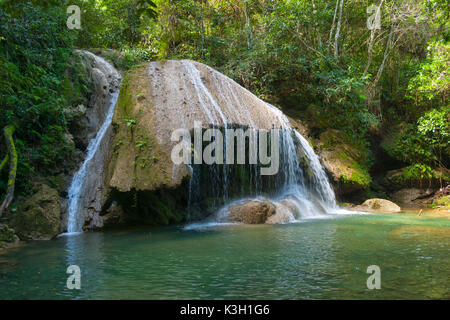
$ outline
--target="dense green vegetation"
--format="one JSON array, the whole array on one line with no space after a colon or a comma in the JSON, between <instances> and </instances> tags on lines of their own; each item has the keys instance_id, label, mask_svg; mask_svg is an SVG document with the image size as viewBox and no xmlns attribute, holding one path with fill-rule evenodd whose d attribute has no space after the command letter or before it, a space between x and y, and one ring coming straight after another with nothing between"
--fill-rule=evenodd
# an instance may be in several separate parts
<instances>
[{"instance_id":1,"label":"dense green vegetation","mask_svg":"<svg viewBox=\"0 0 450 320\"><path fill-rule=\"evenodd\" d=\"M19 156L19 160L17 176L18 192L23 193L29 192L29 179L38 173L48 173L68 156L69 151L64 139L66 124L62 110L65 105L70 102L64 92L66 69L71 65L72 45L76 37L65 28L66 16L61 7L54 5L39 6L38 2L34 3L23 1L4 1L0 8L0 104L2 112L0 114L0 128L10 125L15 127L15 143ZM6 172L0 182L0 191L3 196L6 186L7 176ZM6 144L2 141L0 151L2 158L6 153Z\"/></svg>"},{"instance_id":2,"label":"dense green vegetation","mask_svg":"<svg viewBox=\"0 0 450 320\"><path fill-rule=\"evenodd\" d=\"M282 108L286 113L307 123L313 135L318 137L329 128L341 130L351 142L369 155L360 165L369 167L377 156L371 152L374 141L403 166L409 165L411 174L422 178L431 177L436 168L448 168L450 161L449 95L450 89L449 0L384 0L374 1L340 0L88 0L59 1L30 0L2 0L0 4L0 129L10 125L15 127L15 142L19 155L16 192L21 195L30 191L30 182L37 177L59 173L63 164L67 166L74 148L65 139L68 127L64 107L86 102L90 90L89 81L79 57L73 53L73 48L113 48L118 55L108 57L124 70L147 60L164 59L194 59L205 63L225 73L264 99ZM81 30L71 30L65 25L69 14L65 11L70 4L81 7ZM368 28L368 22L376 22L375 11L366 11L369 5L381 5L379 28ZM8 171L4 169L0 181L0 195L6 194ZM0 162L7 152L3 137L0 143Z\"/></svg>"}]
</instances>

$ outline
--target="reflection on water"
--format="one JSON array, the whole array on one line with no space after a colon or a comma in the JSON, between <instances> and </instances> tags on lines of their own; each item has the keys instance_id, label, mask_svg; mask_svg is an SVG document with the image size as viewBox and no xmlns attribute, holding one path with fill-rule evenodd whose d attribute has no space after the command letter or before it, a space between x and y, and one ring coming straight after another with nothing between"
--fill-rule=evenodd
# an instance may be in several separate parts
<instances>
[{"instance_id":1,"label":"reflection on water","mask_svg":"<svg viewBox=\"0 0 450 320\"><path fill-rule=\"evenodd\" d=\"M82 277L81 278L82 289L87 296L95 295L97 288L103 288L102 284L103 272L101 266L104 260L103 252L104 238L104 234L100 232L94 232L89 234L77 233L71 234L64 237L65 243L66 267L73 265L76 265L80 267ZM91 286L83 282L84 278L89 279L90 275L95 275L99 283L97 286ZM68 291L63 291L64 293L77 293L77 290L66 290ZM73 294L68 294L71 298Z\"/></svg>"},{"instance_id":2,"label":"reflection on water","mask_svg":"<svg viewBox=\"0 0 450 320\"><path fill-rule=\"evenodd\" d=\"M332 219L311 220L289 225L264 225L254 226L234 225L188 229L176 228L140 228L120 231L92 232L61 237L52 241L33 243L0 256L0 260L14 262L7 268L0 268L0 298L53 299L221 299L283 299L360 298L365 299L450 298L448 281L450 274L450 220L438 219L417 219L414 215L375 215L343 216ZM374 264L380 266L382 275L382 290L367 290L367 267ZM78 265L81 270L81 290L70 290L66 288L68 265Z\"/></svg>"}]
</instances>

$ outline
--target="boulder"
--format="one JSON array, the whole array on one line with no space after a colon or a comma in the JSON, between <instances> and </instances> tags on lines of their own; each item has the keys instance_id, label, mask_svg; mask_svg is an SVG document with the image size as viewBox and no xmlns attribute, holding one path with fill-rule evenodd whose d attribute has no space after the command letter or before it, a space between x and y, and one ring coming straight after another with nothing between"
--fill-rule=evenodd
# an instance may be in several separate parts
<instances>
[{"instance_id":1,"label":"boulder","mask_svg":"<svg viewBox=\"0 0 450 320\"><path fill-rule=\"evenodd\" d=\"M356 210L374 212L393 213L402 211L401 210L401 208L396 204L388 200L375 198L373 199L369 199L367 200L362 204L353 208Z\"/></svg>"},{"instance_id":2,"label":"boulder","mask_svg":"<svg viewBox=\"0 0 450 320\"><path fill-rule=\"evenodd\" d=\"M14 245L18 243L19 239L15 233L15 231L7 226L8 225L0 224L0 250L1 250Z\"/></svg>"},{"instance_id":3,"label":"boulder","mask_svg":"<svg viewBox=\"0 0 450 320\"><path fill-rule=\"evenodd\" d=\"M416 203L421 199L425 197L430 196L433 194L432 190L427 190L415 188L403 188L393 193L391 197L395 202L403 204L414 204Z\"/></svg>"},{"instance_id":4,"label":"boulder","mask_svg":"<svg viewBox=\"0 0 450 320\"><path fill-rule=\"evenodd\" d=\"M18 208L17 212L10 217L9 225L15 230L20 239L25 240L48 240L54 238L59 232L61 212L60 198L57 191L42 183L38 192L28 199Z\"/></svg>"},{"instance_id":5,"label":"boulder","mask_svg":"<svg viewBox=\"0 0 450 320\"><path fill-rule=\"evenodd\" d=\"M265 222L267 224L281 224L288 223L294 220L295 218L292 213L295 209L292 205L288 204L283 204L281 203L276 206L276 210L274 215L269 216Z\"/></svg>"},{"instance_id":6,"label":"boulder","mask_svg":"<svg viewBox=\"0 0 450 320\"><path fill-rule=\"evenodd\" d=\"M250 201L246 201L230 206L228 210L229 212L229 220L233 222L239 222L249 224L261 224L265 223L267 219L276 213L276 209L274 204L269 201L258 201L252 200Z\"/></svg>"}]
</instances>

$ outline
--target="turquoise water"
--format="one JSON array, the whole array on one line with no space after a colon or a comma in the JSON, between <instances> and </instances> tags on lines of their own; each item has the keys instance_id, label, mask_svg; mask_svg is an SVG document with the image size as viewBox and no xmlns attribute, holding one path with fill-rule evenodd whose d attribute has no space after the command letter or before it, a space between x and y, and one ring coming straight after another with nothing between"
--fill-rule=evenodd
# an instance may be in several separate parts
<instances>
[{"instance_id":1,"label":"turquoise water","mask_svg":"<svg viewBox=\"0 0 450 320\"><path fill-rule=\"evenodd\" d=\"M390 215L356 215L306 221L284 225L234 225L185 230L180 227L154 228L137 228L118 231L93 232L59 238L46 242L35 242L0 255L0 299L356 299L450 299L450 219L419 217L409 214ZM66 289L67 267L75 264L81 268L81 290ZM381 270L381 290L369 290L365 283L370 275L365 272L369 265L378 265Z\"/></svg>"}]
</instances>

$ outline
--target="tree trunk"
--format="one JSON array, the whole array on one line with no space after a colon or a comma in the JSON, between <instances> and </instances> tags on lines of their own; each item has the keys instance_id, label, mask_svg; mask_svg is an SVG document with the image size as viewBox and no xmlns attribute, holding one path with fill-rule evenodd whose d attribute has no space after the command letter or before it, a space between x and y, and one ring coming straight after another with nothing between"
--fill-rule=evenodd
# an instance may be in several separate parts
<instances>
[{"instance_id":1,"label":"tree trunk","mask_svg":"<svg viewBox=\"0 0 450 320\"><path fill-rule=\"evenodd\" d=\"M371 31L371 33L368 45L368 60L363 74L366 75L372 62L373 56L373 48L376 29L374 26ZM384 2L384 0L382 0L379 5L377 11L376 15L380 16L380 14L381 8Z\"/></svg>"},{"instance_id":2,"label":"tree trunk","mask_svg":"<svg viewBox=\"0 0 450 320\"><path fill-rule=\"evenodd\" d=\"M334 31L336 18L340 0L336 0L336 4L333 19L332 26L330 32L328 46L327 50L330 51L330 49L332 41L332 36Z\"/></svg>"},{"instance_id":3,"label":"tree trunk","mask_svg":"<svg viewBox=\"0 0 450 320\"><path fill-rule=\"evenodd\" d=\"M372 30L371 33L370 40L369 38L368 51L368 60L365 69L363 73L363 75L367 74L368 71L372 61L373 53L373 44L375 32L375 30Z\"/></svg>"},{"instance_id":4,"label":"tree trunk","mask_svg":"<svg viewBox=\"0 0 450 320\"><path fill-rule=\"evenodd\" d=\"M383 59L377 74L376 78L374 82L374 86L378 83L380 79L383 72L386 61L389 54L390 53L392 38L394 31L394 23L393 25L392 23L391 28L388 38L384 54Z\"/></svg>"},{"instance_id":5,"label":"tree trunk","mask_svg":"<svg viewBox=\"0 0 450 320\"><path fill-rule=\"evenodd\" d=\"M339 12L339 16L336 33L335 36L335 43L334 54L336 58L338 57L339 53L339 48L338 48L340 32L341 29L342 17L343 6L344 0L341 0L340 5Z\"/></svg>"},{"instance_id":6,"label":"tree trunk","mask_svg":"<svg viewBox=\"0 0 450 320\"><path fill-rule=\"evenodd\" d=\"M15 181L16 177L18 157L13 138L13 134L16 129L12 126L8 126L4 128L4 135L6 142L7 148L9 153L10 167L8 181L7 190L5 198L3 202L0 207L0 218L3 214L4 210L8 208L13 199L14 195ZM4 165L2 161L2 166Z\"/></svg>"},{"instance_id":7,"label":"tree trunk","mask_svg":"<svg viewBox=\"0 0 450 320\"><path fill-rule=\"evenodd\" d=\"M253 44L253 32L251 23L251 19L250 15L248 11L248 5L246 0L244 3L244 12L246 21L246 25L247 39L247 45L248 49L251 49Z\"/></svg>"}]
</instances>

